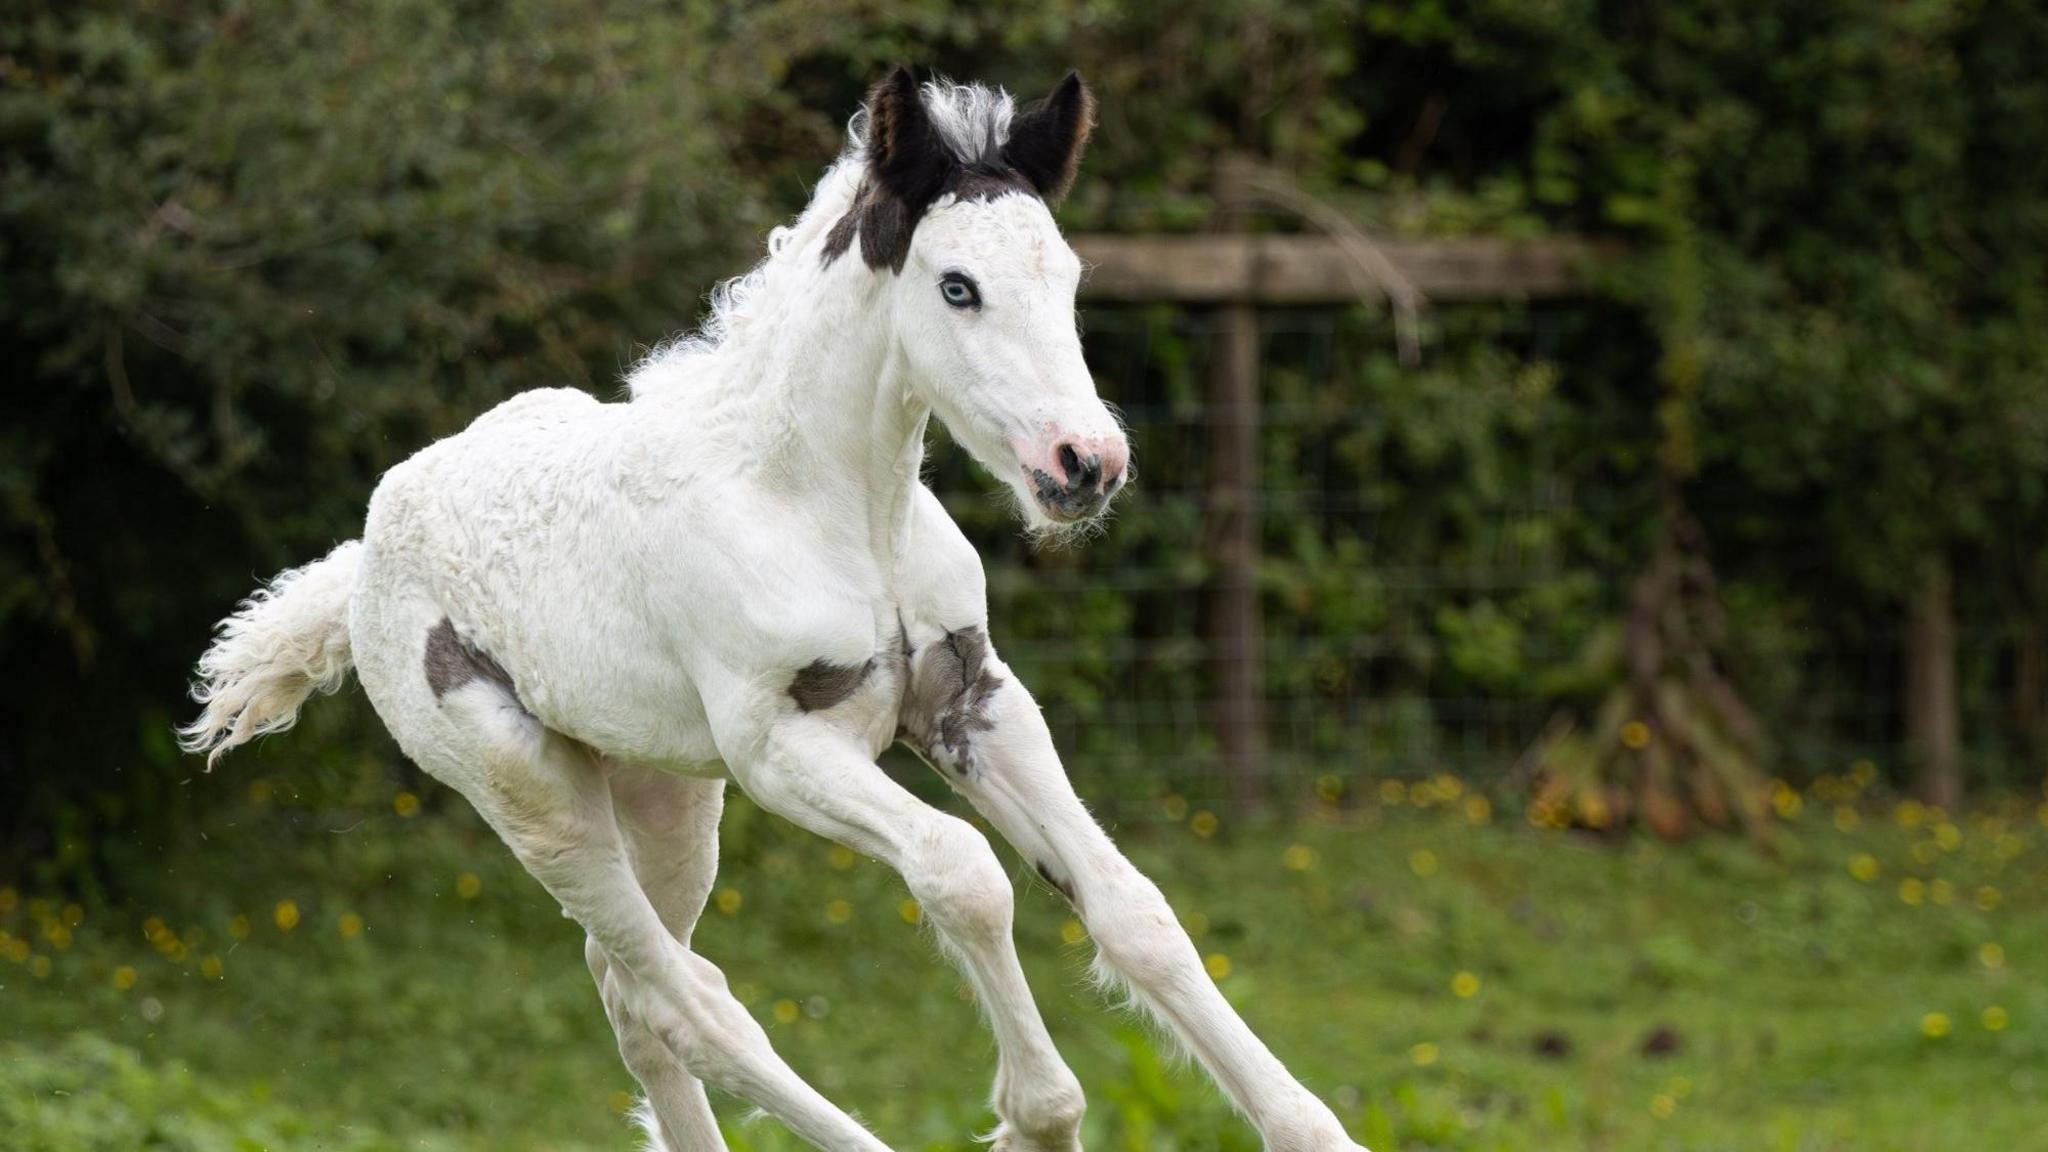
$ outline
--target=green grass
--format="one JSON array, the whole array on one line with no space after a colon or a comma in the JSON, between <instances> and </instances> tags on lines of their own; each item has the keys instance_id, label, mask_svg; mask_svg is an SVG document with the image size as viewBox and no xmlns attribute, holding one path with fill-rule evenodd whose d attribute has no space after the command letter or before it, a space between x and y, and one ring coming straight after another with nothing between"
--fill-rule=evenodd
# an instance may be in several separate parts
<instances>
[{"instance_id":1,"label":"green grass","mask_svg":"<svg viewBox=\"0 0 2048 1152\"><path fill-rule=\"evenodd\" d=\"M1852 830L1811 799L1765 855L1738 841L1598 843L1505 820L1475 825L1447 789L1428 810L1375 803L1265 828L1163 818L1120 834L1189 924L1227 994L1279 1054L1374 1149L1918 1149L2028 1146L2048 1115L2047 836L2031 809L1902 827L1890 806L1866 801ZM126 902L66 909L64 898L11 888L0 898L0 1145L30 1152L113 1149L630 1149L618 1112L630 1088L580 960L580 934L464 811L397 817L384 796L357 809L311 811L284 803L259 779L255 798L219 809L202 839L141 854ZM963 1148L992 1122L983 1104L994 1055L959 982L905 915L900 881L735 802L727 828L726 911L708 911L699 939L796 1068L901 1149ZM1130 1017L1108 1010L1083 979L1085 953L1063 904L1037 886L1019 886L1018 942L1056 1038L1090 1093L1090 1149L1256 1149L1257 1141L1194 1071L1162 1058ZM719 1100L735 1149L797 1148L780 1128ZM218 798L249 786L225 773L202 782ZM1867 854L1879 873L1861 881L1850 863ZM279 928L280 901L298 910L292 930Z\"/></svg>"}]
</instances>

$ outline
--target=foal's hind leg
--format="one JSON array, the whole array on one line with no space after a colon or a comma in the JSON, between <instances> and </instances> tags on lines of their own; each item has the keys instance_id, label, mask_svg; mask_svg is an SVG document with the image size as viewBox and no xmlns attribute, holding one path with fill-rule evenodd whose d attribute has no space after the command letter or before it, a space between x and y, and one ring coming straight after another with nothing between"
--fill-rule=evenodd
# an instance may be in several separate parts
<instances>
[{"instance_id":1,"label":"foal's hind leg","mask_svg":"<svg viewBox=\"0 0 2048 1152\"><path fill-rule=\"evenodd\" d=\"M976 991L1000 1050L992 1103L1001 1123L992 1141L997 1152L1074 1152L1085 1103L1079 1084L1054 1047L1027 984L1012 941L1013 893L1008 875L985 838L968 824L922 803L888 777L854 741L813 718L783 721L750 759L732 763L734 776L759 805L802 826L886 863L899 872Z\"/></svg>"},{"instance_id":2,"label":"foal's hind leg","mask_svg":"<svg viewBox=\"0 0 2048 1152\"><path fill-rule=\"evenodd\" d=\"M691 1076L753 1102L810 1143L833 1152L888 1152L872 1134L810 1087L775 1054L764 1031L728 990L722 972L673 937L635 876L613 809L605 768L589 750L541 727L506 691L482 677L457 683L434 695L418 667L423 642L404 650L382 648L383 635L369 631L356 645L365 686L399 742L423 769L462 792L529 870L600 946L608 958L607 981L615 983L614 1016L655 1038Z\"/></svg>"},{"instance_id":3,"label":"foal's hind leg","mask_svg":"<svg viewBox=\"0 0 2048 1152\"><path fill-rule=\"evenodd\" d=\"M611 803L638 882L672 936L686 948L717 874L718 824L724 801L725 781L682 778L630 765L618 765L610 778ZM594 935L586 941L586 961L599 988L620 1043L622 1058L646 1091L645 1112L639 1117L650 1141L649 1152L721 1152L726 1147L700 1080L690 1074L652 1033L626 1014L622 981L611 973L611 962Z\"/></svg>"}]
</instances>

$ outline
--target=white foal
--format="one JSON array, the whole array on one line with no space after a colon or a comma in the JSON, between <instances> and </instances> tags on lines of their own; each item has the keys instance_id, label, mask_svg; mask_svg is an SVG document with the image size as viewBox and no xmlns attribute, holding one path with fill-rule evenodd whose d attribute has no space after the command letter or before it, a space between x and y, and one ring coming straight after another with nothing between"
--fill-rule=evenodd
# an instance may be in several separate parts
<instances>
[{"instance_id":1,"label":"white foal","mask_svg":"<svg viewBox=\"0 0 2048 1152\"><path fill-rule=\"evenodd\" d=\"M363 538L277 580L231 615L200 665L202 716L184 735L209 756L290 724L308 694L337 688L351 664L407 755L468 798L588 935L586 954L627 1064L646 1090L649 1140L670 1152L723 1148L704 1085L746 1098L822 1149L882 1149L875 1137L796 1076L689 937L716 871L716 827L728 774L761 806L898 869L983 1003L999 1050L993 1097L1000 1150L1074 1150L1085 1101L1049 1038L1012 947L1012 884L989 843L966 823L921 804L876 768L876 756L898 738L916 748L1072 903L1099 947L1099 962L1184 1043L1275 1150L1356 1149L1328 1108L1289 1075L1219 995L1159 890L1124 859L1072 792L1034 700L989 647L980 560L917 475L930 414L1008 487L1036 532L1089 523L1128 479L1127 442L1092 388L1074 322L1079 265L1048 211L1070 184L1092 121L1092 97L1076 75L1029 109L981 86L919 85L901 69L878 85L803 216L772 236L764 264L720 293L704 333L658 352L633 373L631 403L605 404L570 389L522 394L389 472L372 498Z\"/></svg>"}]
</instances>

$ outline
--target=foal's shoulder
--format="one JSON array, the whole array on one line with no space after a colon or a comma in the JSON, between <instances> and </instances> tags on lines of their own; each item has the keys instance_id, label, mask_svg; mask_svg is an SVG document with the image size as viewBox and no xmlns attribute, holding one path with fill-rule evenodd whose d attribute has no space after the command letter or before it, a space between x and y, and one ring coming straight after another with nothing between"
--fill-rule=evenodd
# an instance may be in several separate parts
<instances>
[{"instance_id":1,"label":"foal's shoulder","mask_svg":"<svg viewBox=\"0 0 2048 1152\"><path fill-rule=\"evenodd\" d=\"M948 631L981 624L986 619L986 577L979 554L933 492L922 483L915 485L906 535L906 549L900 558L897 585L905 615Z\"/></svg>"}]
</instances>

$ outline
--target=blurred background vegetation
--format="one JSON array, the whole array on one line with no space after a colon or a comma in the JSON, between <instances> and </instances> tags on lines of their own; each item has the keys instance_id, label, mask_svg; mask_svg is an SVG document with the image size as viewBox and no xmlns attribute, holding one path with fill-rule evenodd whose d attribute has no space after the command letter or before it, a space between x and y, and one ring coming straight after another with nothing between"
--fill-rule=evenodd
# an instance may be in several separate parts
<instances>
[{"instance_id":1,"label":"blurred background vegetation","mask_svg":"<svg viewBox=\"0 0 2048 1152\"><path fill-rule=\"evenodd\" d=\"M1608 3L1073 0L1010 9L915 0L714 4L13 0L0 20L0 338L12 370L0 457L0 855L13 942L98 989L48 1003L30 1040L123 1013L118 1045L37 1058L113 1077L162 1039L108 988L124 926L90 956L48 943L65 914L189 900L195 925L272 908L271 874L361 896L406 853L485 852L466 816L418 781L356 698L314 704L306 728L207 778L171 745L189 669L216 618L260 580L354 535L381 472L519 389L572 384L609 399L642 349L694 321L708 286L757 259L765 231L800 208L868 82L893 61L1036 93L1071 65L1096 88L1102 123L1062 223L1073 231L1176 233L1213 227L1218 159L1249 153L1376 237L1600 236L1622 252L1581 299L1444 306L1425 313L1420 363L1404 367L1378 309L1269 313L1262 320L1261 561L1273 816L1231 851L1263 861L1286 846L1290 820L1363 821L1407 785L1448 779L1484 789L1517 831L1450 821L1504 860L1558 828L1815 821L1814 807L1865 811L1903 791L1939 806L1853 858L1935 874L1934 828L1965 828L1999 866L2038 850L2030 802L2048 745L2048 11L2020 0ZM1230 792L1205 718L1217 668L1200 640L1214 568L1203 525L1212 316L1157 307L1088 310L1088 350L1103 392L1131 415L1142 478L1107 535L1080 552L1032 552L941 435L933 479L990 559L996 638L1047 706L1075 774L1112 820L1182 829ZM1546 1089L1486 1081L1354 1099L1402 1143L1514 1148L1533 1128L1476 1100L1537 1109ZM1801 893L1797 861L1817 858L1812 891L1876 893L1797 827L1772 841L1782 861L1729 865L1712 845L1670 867ZM1398 941L1461 939L1460 965L1491 954L1452 901L1414 922L1338 883L1333 906L1380 908ZM1598 1147L1645 1120L1597 1120L1584 1066L1565 1064L1555 1129ZM1746 965L1671 948L1643 1003L1696 975L1703 1019ZM1958 926L1919 959L1983 976L1980 930ZM436 1132L492 1131L449 1098L396 1114ZM594 998L561 991L583 1053L605 1049ZM921 1099L867 1107L960 1138L968 1119L920 1114ZM1310 923L1261 989L1321 946ZM1710 940L1726 907L1705 896L1687 931ZM535 970L578 975L557 931ZM415 957L438 947L425 927L386 931ZM406 840L385 828L424 810L437 830ZM1159 858L1199 872L1205 835ZM1475 880L1474 909L1521 897ZM742 832L735 868L774 855ZM515 917L461 947L524 935ZM1218 1128L1212 1100L1177 1137ZM1641 948L1637 928L1613 927L1605 946ZM1867 974L1919 963L1879 949ZM1961 825L1965 796L1999 825ZM1428 1070L1397 1037L1386 1060ZM200 980L200 945L175 970Z\"/></svg>"}]
</instances>

